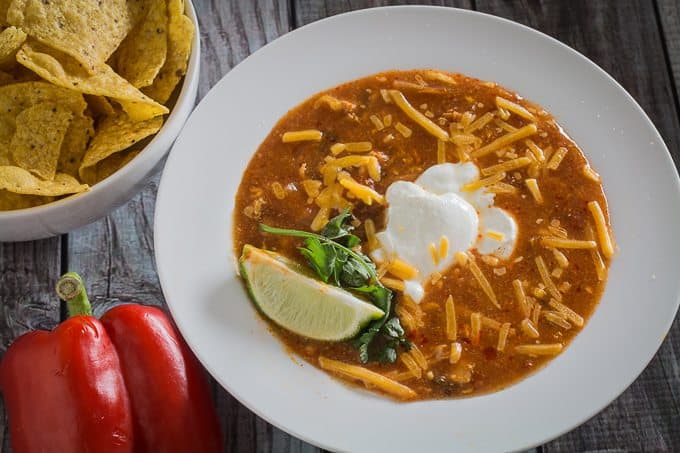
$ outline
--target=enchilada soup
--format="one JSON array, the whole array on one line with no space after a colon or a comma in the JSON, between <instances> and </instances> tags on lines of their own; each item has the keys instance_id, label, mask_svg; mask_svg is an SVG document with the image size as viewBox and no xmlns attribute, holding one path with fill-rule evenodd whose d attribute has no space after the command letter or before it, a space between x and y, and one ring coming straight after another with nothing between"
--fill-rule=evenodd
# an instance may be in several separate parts
<instances>
[{"instance_id":1,"label":"enchilada soup","mask_svg":"<svg viewBox=\"0 0 680 453\"><path fill-rule=\"evenodd\" d=\"M602 295L615 246L600 176L590 167L582 151L547 111L499 85L452 73L429 70L387 72L352 81L313 96L284 115L256 151L243 175L237 195L234 216L234 248L238 256L246 244L277 253L308 268L300 237L264 233L260 225L320 233L332 217L348 211L347 226L362 242L350 246L369 257L380 285L389 288L393 296L389 313L404 330L404 340L384 354L362 355L355 338L344 341L320 341L296 334L269 320L273 332L294 354L340 378L399 399L431 399L466 396L500 390L533 372L558 355L584 326Z\"/></svg>"}]
</instances>

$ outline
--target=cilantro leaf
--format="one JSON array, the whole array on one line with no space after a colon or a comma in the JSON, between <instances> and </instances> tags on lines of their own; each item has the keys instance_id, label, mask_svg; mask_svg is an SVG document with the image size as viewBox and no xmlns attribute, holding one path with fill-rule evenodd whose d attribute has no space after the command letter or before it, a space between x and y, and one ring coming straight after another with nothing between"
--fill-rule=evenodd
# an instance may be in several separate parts
<instances>
[{"instance_id":1,"label":"cilantro leaf","mask_svg":"<svg viewBox=\"0 0 680 453\"><path fill-rule=\"evenodd\" d=\"M369 356L368 347L372 339L369 339L371 340L360 342L358 345L359 357L361 363L367 363L369 360Z\"/></svg>"},{"instance_id":2,"label":"cilantro leaf","mask_svg":"<svg viewBox=\"0 0 680 453\"><path fill-rule=\"evenodd\" d=\"M401 326L399 318L395 317L391 317L385 324L383 329L386 335L395 339L399 339L403 337L405 333L402 326Z\"/></svg>"},{"instance_id":3,"label":"cilantro leaf","mask_svg":"<svg viewBox=\"0 0 680 453\"><path fill-rule=\"evenodd\" d=\"M326 244L322 244L317 238L307 238L304 242L304 247L300 247L299 250L301 253L308 261L311 266L322 280L327 283L335 268L336 257L336 253L333 247Z\"/></svg>"},{"instance_id":4,"label":"cilantro leaf","mask_svg":"<svg viewBox=\"0 0 680 453\"><path fill-rule=\"evenodd\" d=\"M397 355L396 346L391 343L383 349L378 356L378 360L382 363L392 363L396 361Z\"/></svg>"},{"instance_id":5,"label":"cilantro leaf","mask_svg":"<svg viewBox=\"0 0 680 453\"><path fill-rule=\"evenodd\" d=\"M349 257L347 261L342 266L342 270L340 274L339 286L347 287L351 288L364 286L370 278L370 275L366 269L366 265L353 257ZM368 265L372 267L372 262Z\"/></svg>"},{"instance_id":6,"label":"cilantro leaf","mask_svg":"<svg viewBox=\"0 0 680 453\"><path fill-rule=\"evenodd\" d=\"M320 234L325 237L343 245L348 248L353 248L358 245L361 241L359 237L350 233L355 227L351 224L352 216L349 210L345 209L338 215L331 219L322 230Z\"/></svg>"},{"instance_id":7,"label":"cilantro leaf","mask_svg":"<svg viewBox=\"0 0 680 453\"><path fill-rule=\"evenodd\" d=\"M357 292L364 294L371 298L372 301L375 305L386 313L389 311L391 304L392 296L392 292L388 289L383 286L377 285L371 285L369 286L364 286L352 288L351 290Z\"/></svg>"},{"instance_id":8,"label":"cilantro leaf","mask_svg":"<svg viewBox=\"0 0 680 453\"><path fill-rule=\"evenodd\" d=\"M351 224L352 215L348 209L345 209L338 215L329 220L325 227L321 230L320 234L325 237L335 240L347 236L354 228Z\"/></svg>"}]
</instances>

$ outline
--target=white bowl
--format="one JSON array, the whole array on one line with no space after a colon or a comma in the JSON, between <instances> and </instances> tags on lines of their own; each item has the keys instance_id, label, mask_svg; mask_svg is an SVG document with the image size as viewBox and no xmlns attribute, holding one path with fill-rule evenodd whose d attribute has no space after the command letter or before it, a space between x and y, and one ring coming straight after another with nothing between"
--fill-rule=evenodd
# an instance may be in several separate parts
<instances>
[{"instance_id":1,"label":"white bowl","mask_svg":"<svg viewBox=\"0 0 680 453\"><path fill-rule=\"evenodd\" d=\"M680 242L674 239L680 229L680 188L678 175L663 140L643 111L616 81L582 55L546 35L507 20L474 12L432 7L397 7L364 10L319 21L290 33L259 50L227 74L201 102L183 130L167 162L158 193L155 224L156 261L165 298L185 339L214 377L243 404L268 421L302 439L331 450L358 452L403 451L459 451L491 452L523 449L549 440L582 423L611 402L639 375L663 341L678 308L680 256ZM538 103L556 116L602 176L611 211L614 233L620 249L611 266L608 285L600 303L583 330L561 354L535 374L499 392L465 399L398 403L343 384L301 360L292 360L255 311L236 272L232 241L232 213L236 190L249 159L281 115L314 93L337 84L383 70L435 67L497 82Z\"/></svg>"},{"instance_id":2,"label":"white bowl","mask_svg":"<svg viewBox=\"0 0 680 453\"><path fill-rule=\"evenodd\" d=\"M185 9L195 28L195 35L187 70L180 92L175 104L161 129L137 156L117 172L95 185L87 192L71 196L45 205L13 211L0 211L0 241L22 241L39 239L65 233L101 218L117 207L125 203L144 187L149 178L159 170L163 159L170 149L194 107L197 93L200 68L200 38L198 21L191 1L187 1Z\"/></svg>"}]
</instances>

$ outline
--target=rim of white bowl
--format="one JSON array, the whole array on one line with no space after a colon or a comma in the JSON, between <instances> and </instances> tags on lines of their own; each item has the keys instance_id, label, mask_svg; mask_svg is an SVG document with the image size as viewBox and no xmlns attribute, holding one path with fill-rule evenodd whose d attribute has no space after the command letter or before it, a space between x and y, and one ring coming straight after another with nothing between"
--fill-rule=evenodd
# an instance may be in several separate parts
<instances>
[{"instance_id":1,"label":"rim of white bowl","mask_svg":"<svg viewBox=\"0 0 680 453\"><path fill-rule=\"evenodd\" d=\"M184 118L181 117L179 107L188 104L194 104L196 100L192 93L196 91L200 75L200 33L198 19L192 0L186 0L185 12L195 27L195 32L189 61L180 92L175 103L166 120L159 131L136 157L116 172L91 187L88 191L72 195L43 205L8 211L0 211L0 221L15 220L23 218L30 218L37 215L47 215L53 211L75 209L83 200L99 193L109 191L134 168L145 162L154 161L149 167L156 165L171 148L176 138L181 132L183 125L190 116L192 108ZM177 127L177 134L173 137L163 132Z\"/></svg>"}]
</instances>

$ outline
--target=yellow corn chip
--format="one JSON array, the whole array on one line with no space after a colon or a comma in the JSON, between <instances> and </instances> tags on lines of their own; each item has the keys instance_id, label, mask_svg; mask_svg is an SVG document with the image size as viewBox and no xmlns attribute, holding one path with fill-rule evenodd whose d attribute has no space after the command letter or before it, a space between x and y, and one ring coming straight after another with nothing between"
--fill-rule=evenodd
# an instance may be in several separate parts
<instances>
[{"instance_id":1,"label":"yellow corn chip","mask_svg":"<svg viewBox=\"0 0 680 453\"><path fill-rule=\"evenodd\" d=\"M8 25L7 18L7 13L10 6L12 2L12 0L0 0L0 26L4 26Z\"/></svg>"},{"instance_id":2,"label":"yellow corn chip","mask_svg":"<svg viewBox=\"0 0 680 453\"><path fill-rule=\"evenodd\" d=\"M10 144L10 150L13 162L22 168L31 172L46 180L52 180L55 176L62 143L69 125L73 118L73 114L68 108L49 103L44 103L27 108L16 116L16 130Z\"/></svg>"},{"instance_id":3,"label":"yellow corn chip","mask_svg":"<svg viewBox=\"0 0 680 453\"><path fill-rule=\"evenodd\" d=\"M84 179L88 168L93 166L112 155L128 148L143 139L155 133L159 130L163 123L162 118L158 117L142 122L136 122L131 120L125 115L117 115L117 116L105 118L97 128L94 136L83 158L79 171L80 176Z\"/></svg>"},{"instance_id":4,"label":"yellow corn chip","mask_svg":"<svg viewBox=\"0 0 680 453\"><path fill-rule=\"evenodd\" d=\"M0 155L4 154L10 162L11 161L9 148L11 140L14 134L15 128L15 118L11 117L8 115L0 115L0 149L5 151L0 151ZM2 162L1 158L0 162Z\"/></svg>"},{"instance_id":5,"label":"yellow corn chip","mask_svg":"<svg viewBox=\"0 0 680 453\"><path fill-rule=\"evenodd\" d=\"M96 117L105 116L111 116L116 114L116 111L110 102L106 97L93 95L84 95L92 114Z\"/></svg>"},{"instance_id":6,"label":"yellow corn chip","mask_svg":"<svg viewBox=\"0 0 680 453\"><path fill-rule=\"evenodd\" d=\"M140 153L143 147L133 147L133 148L120 152L114 154L100 162L95 167L95 180L88 184L93 184L102 181L124 166Z\"/></svg>"},{"instance_id":7,"label":"yellow corn chip","mask_svg":"<svg viewBox=\"0 0 680 453\"><path fill-rule=\"evenodd\" d=\"M32 71L18 64L15 64L10 67L6 66L0 69L0 86L1 86L32 81L40 81L40 78Z\"/></svg>"},{"instance_id":8,"label":"yellow corn chip","mask_svg":"<svg viewBox=\"0 0 680 453\"><path fill-rule=\"evenodd\" d=\"M93 121L91 117L84 115L75 117L66 132L62 145L57 168L57 172L69 174L74 177L78 177L78 171L89 142L94 134Z\"/></svg>"},{"instance_id":9,"label":"yellow corn chip","mask_svg":"<svg viewBox=\"0 0 680 453\"><path fill-rule=\"evenodd\" d=\"M171 96L175 88L186 72L194 34L194 26L188 17L183 14L183 2L179 0L171 0L168 4L169 21L168 26L168 40L166 61L152 85L141 90L146 94L160 103L165 103Z\"/></svg>"},{"instance_id":10,"label":"yellow corn chip","mask_svg":"<svg viewBox=\"0 0 680 453\"><path fill-rule=\"evenodd\" d=\"M17 194L4 190L0 190L0 211L5 211L23 209L41 205L54 201L54 197L49 197Z\"/></svg>"},{"instance_id":11,"label":"yellow corn chip","mask_svg":"<svg viewBox=\"0 0 680 453\"><path fill-rule=\"evenodd\" d=\"M11 166L0 166L0 190L6 190L13 193L33 195L56 196L78 193L88 190L89 186L85 184L81 184L74 178L68 175L60 173L56 174L53 181L44 181L34 176L29 172L19 167Z\"/></svg>"},{"instance_id":12,"label":"yellow corn chip","mask_svg":"<svg viewBox=\"0 0 680 453\"><path fill-rule=\"evenodd\" d=\"M95 75L99 66L104 64L134 26L137 5L145 2L120 0L14 0L7 11L7 22L24 30L27 34L41 42L76 59L82 66L82 70Z\"/></svg>"},{"instance_id":13,"label":"yellow corn chip","mask_svg":"<svg viewBox=\"0 0 680 453\"><path fill-rule=\"evenodd\" d=\"M25 41L27 36L24 31L15 27L8 27L0 33L0 67L5 68L10 68L16 64L16 54L18 50Z\"/></svg>"},{"instance_id":14,"label":"yellow corn chip","mask_svg":"<svg viewBox=\"0 0 680 453\"><path fill-rule=\"evenodd\" d=\"M122 43L114 56L117 63L116 68L119 74L137 88L145 87L151 85L165 62L167 51L167 28L168 24L167 5L165 0L149 0L147 14L128 35Z\"/></svg>"},{"instance_id":15,"label":"yellow corn chip","mask_svg":"<svg viewBox=\"0 0 680 453\"><path fill-rule=\"evenodd\" d=\"M24 82L0 86L0 149L4 148L9 149L10 143L14 135L16 127L16 118L19 113L28 108L43 103L52 103L68 109L76 116L81 116L87 105L80 93L52 85L45 82Z\"/></svg>"},{"instance_id":16,"label":"yellow corn chip","mask_svg":"<svg viewBox=\"0 0 680 453\"><path fill-rule=\"evenodd\" d=\"M0 145L0 166L12 165L10 155L9 147L4 145Z\"/></svg>"},{"instance_id":17,"label":"yellow corn chip","mask_svg":"<svg viewBox=\"0 0 680 453\"><path fill-rule=\"evenodd\" d=\"M169 15L172 17L177 17L184 14L185 10L184 0L168 0L168 4L167 6Z\"/></svg>"},{"instance_id":18,"label":"yellow corn chip","mask_svg":"<svg viewBox=\"0 0 680 453\"><path fill-rule=\"evenodd\" d=\"M11 74L4 71L0 70L0 86L7 85L15 82L14 76Z\"/></svg>"},{"instance_id":19,"label":"yellow corn chip","mask_svg":"<svg viewBox=\"0 0 680 453\"><path fill-rule=\"evenodd\" d=\"M169 112L167 108L157 103L143 94L118 75L107 64L101 64L95 68L95 74L90 75L73 59L67 55L50 49L36 42L28 41L22 47L17 54L17 61L35 72L44 79L54 84L84 93L110 97L118 101L133 121L143 121Z\"/></svg>"},{"instance_id":20,"label":"yellow corn chip","mask_svg":"<svg viewBox=\"0 0 680 453\"><path fill-rule=\"evenodd\" d=\"M47 102L57 104L68 109L77 115L83 113L87 106L83 97L80 93L41 81L25 82L0 86L0 117L5 116L10 116L13 118L23 110L34 105Z\"/></svg>"}]
</instances>

